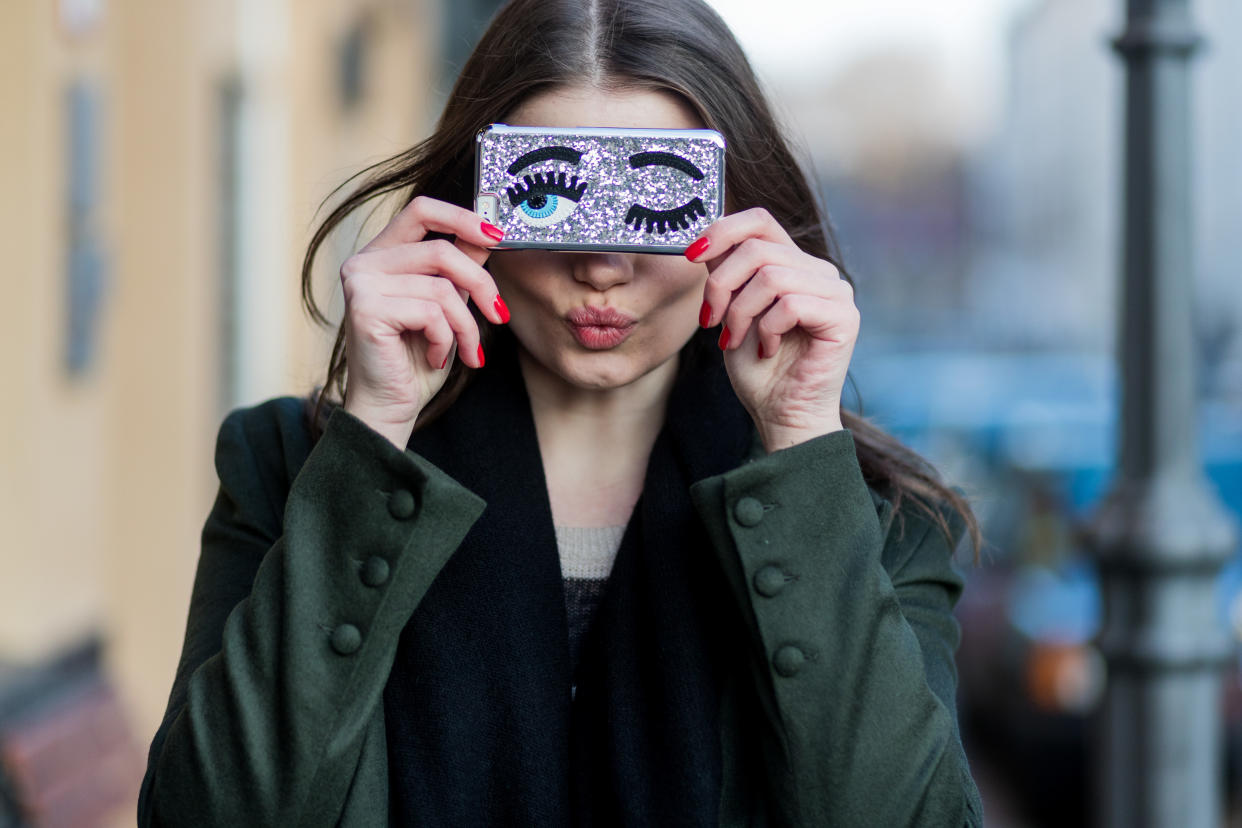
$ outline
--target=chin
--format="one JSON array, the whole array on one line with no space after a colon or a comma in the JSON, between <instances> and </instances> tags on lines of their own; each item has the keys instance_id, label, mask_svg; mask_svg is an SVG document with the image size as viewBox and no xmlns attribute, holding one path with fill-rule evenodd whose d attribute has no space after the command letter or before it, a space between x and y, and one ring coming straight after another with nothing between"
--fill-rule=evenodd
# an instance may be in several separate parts
<instances>
[{"instance_id":1,"label":"chin","mask_svg":"<svg viewBox=\"0 0 1242 828\"><path fill-rule=\"evenodd\" d=\"M626 386L646 373L630 359L611 354L605 355L597 353L571 354L563 359L564 371L558 371L566 382L583 389L598 390L607 390Z\"/></svg>"},{"instance_id":2,"label":"chin","mask_svg":"<svg viewBox=\"0 0 1242 828\"><path fill-rule=\"evenodd\" d=\"M609 350L591 350L582 348L569 337L564 343L547 340L529 342L536 347L528 347L525 337L518 336L519 344L528 359L537 365L542 372L549 374L570 386L584 390L605 391L625 387L656 371L678 356L679 351L675 350L664 354L653 352L650 342L632 340L627 344L641 346L628 349L624 346Z\"/></svg>"}]
</instances>

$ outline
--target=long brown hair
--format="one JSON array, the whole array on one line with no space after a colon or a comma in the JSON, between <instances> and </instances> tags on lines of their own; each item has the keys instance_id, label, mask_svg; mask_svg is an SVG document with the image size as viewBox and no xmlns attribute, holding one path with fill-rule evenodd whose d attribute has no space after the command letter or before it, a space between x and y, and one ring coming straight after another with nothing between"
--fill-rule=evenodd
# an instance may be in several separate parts
<instances>
[{"instance_id":1,"label":"long brown hair","mask_svg":"<svg viewBox=\"0 0 1242 828\"><path fill-rule=\"evenodd\" d=\"M725 23L701 0L513 0L499 10L464 66L432 135L404 152L369 167L342 183L328 198L361 176L358 186L332 210L313 235L302 265L302 300L311 318L330 327L312 292L314 258L330 233L359 207L387 195L399 194L401 208L419 194L461 205L471 205L474 137L479 129L501 119L534 93L561 85L588 83L603 87L648 88L676 93L692 106L708 127L720 131L726 138L726 191L734 211L761 205L769 211L804 252L833 262L853 287L854 282L841 264L838 246L815 195L770 110L747 58ZM889 499L904 522L901 504L907 497L951 538L946 516L955 511L969 530L977 563L982 535L969 503L944 483L930 464L876 426L843 407L842 422L852 433L864 479ZM308 400L312 432L317 440L331 409L344 398L347 364L343 326L338 328L325 382ZM419 414L416 429L443 415L470 382L474 371L456 359L444 386ZM715 332L699 329L682 350L679 371L686 371L715 355ZM496 340L490 323L471 305L486 352Z\"/></svg>"}]
</instances>

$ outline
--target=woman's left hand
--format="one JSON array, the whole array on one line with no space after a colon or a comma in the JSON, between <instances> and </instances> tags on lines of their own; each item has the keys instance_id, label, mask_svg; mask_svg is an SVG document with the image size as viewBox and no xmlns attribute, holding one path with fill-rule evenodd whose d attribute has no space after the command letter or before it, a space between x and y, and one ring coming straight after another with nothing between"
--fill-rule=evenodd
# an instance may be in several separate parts
<instances>
[{"instance_id":1,"label":"woman's left hand","mask_svg":"<svg viewBox=\"0 0 1242 828\"><path fill-rule=\"evenodd\" d=\"M736 395L750 414L769 453L843 428L840 416L841 395L860 323L852 289L832 263L803 252L765 208L756 208L722 217L708 227L702 238L687 248L687 258L708 264L709 276L704 290L705 305L699 323L706 328L724 322L719 344L725 351L725 364Z\"/></svg>"}]
</instances>

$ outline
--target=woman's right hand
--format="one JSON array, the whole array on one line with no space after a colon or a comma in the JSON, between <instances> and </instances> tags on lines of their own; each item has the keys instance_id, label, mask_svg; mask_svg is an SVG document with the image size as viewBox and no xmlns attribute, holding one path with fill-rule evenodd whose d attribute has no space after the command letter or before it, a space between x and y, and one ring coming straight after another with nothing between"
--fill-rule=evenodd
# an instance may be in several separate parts
<instances>
[{"instance_id":1,"label":"woman's right hand","mask_svg":"<svg viewBox=\"0 0 1242 828\"><path fill-rule=\"evenodd\" d=\"M345 261L340 271L345 303L345 341L348 374L343 408L404 450L419 412L445 383L454 348L469 366L480 368L484 362L478 327L466 304L471 297L487 319L500 325L508 321L509 313L490 274L482 266L503 233L466 208L420 195L403 208L369 244ZM429 231L453 235L456 240L423 240Z\"/></svg>"}]
</instances>

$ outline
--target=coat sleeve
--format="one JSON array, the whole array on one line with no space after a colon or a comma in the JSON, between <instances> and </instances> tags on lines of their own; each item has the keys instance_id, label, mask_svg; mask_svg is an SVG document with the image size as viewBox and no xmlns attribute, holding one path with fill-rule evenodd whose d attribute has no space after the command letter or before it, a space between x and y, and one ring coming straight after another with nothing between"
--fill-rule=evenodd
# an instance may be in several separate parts
<instances>
[{"instance_id":1,"label":"coat sleeve","mask_svg":"<svg viewBox=\"0 0 1242 828\"><path fill-rule=\"evenodd\" d=\"M891 527L891 506L884 500L879 512L857 461L852 433L842 430L784 449L693 485L690 490L752 636L747 652L764 724L761 736L772 820L783 825L981 826L982 806L960 739L955 708L956 672L954 657L961 629L951 613L964 584L950 560L965 527L955 514L946 513L953 536L951 543L933 523L908 515Z\"/></svg>"},{"instance_id":2,"label":"coat sleeve","mask_svg":"<svg viewBox=\"0 0 1242 828\"><path fill-rule=\"evenodd\" d=\"M291 406L272 403L231 413L220 428L216 452L220 491L204 527L182 654L166 713L152 744L138 806L139 826L333 825L338 823L395 655L399 634L437 573L483 510L484 502L420 456L399 450L360 421L339 409L332 414L322 438L309 452L308 438L290 423ZM300 469L289 466L299 438L304 444ZM387 802L374 804L381 819Z\"/></svg>"}]
</instances>

